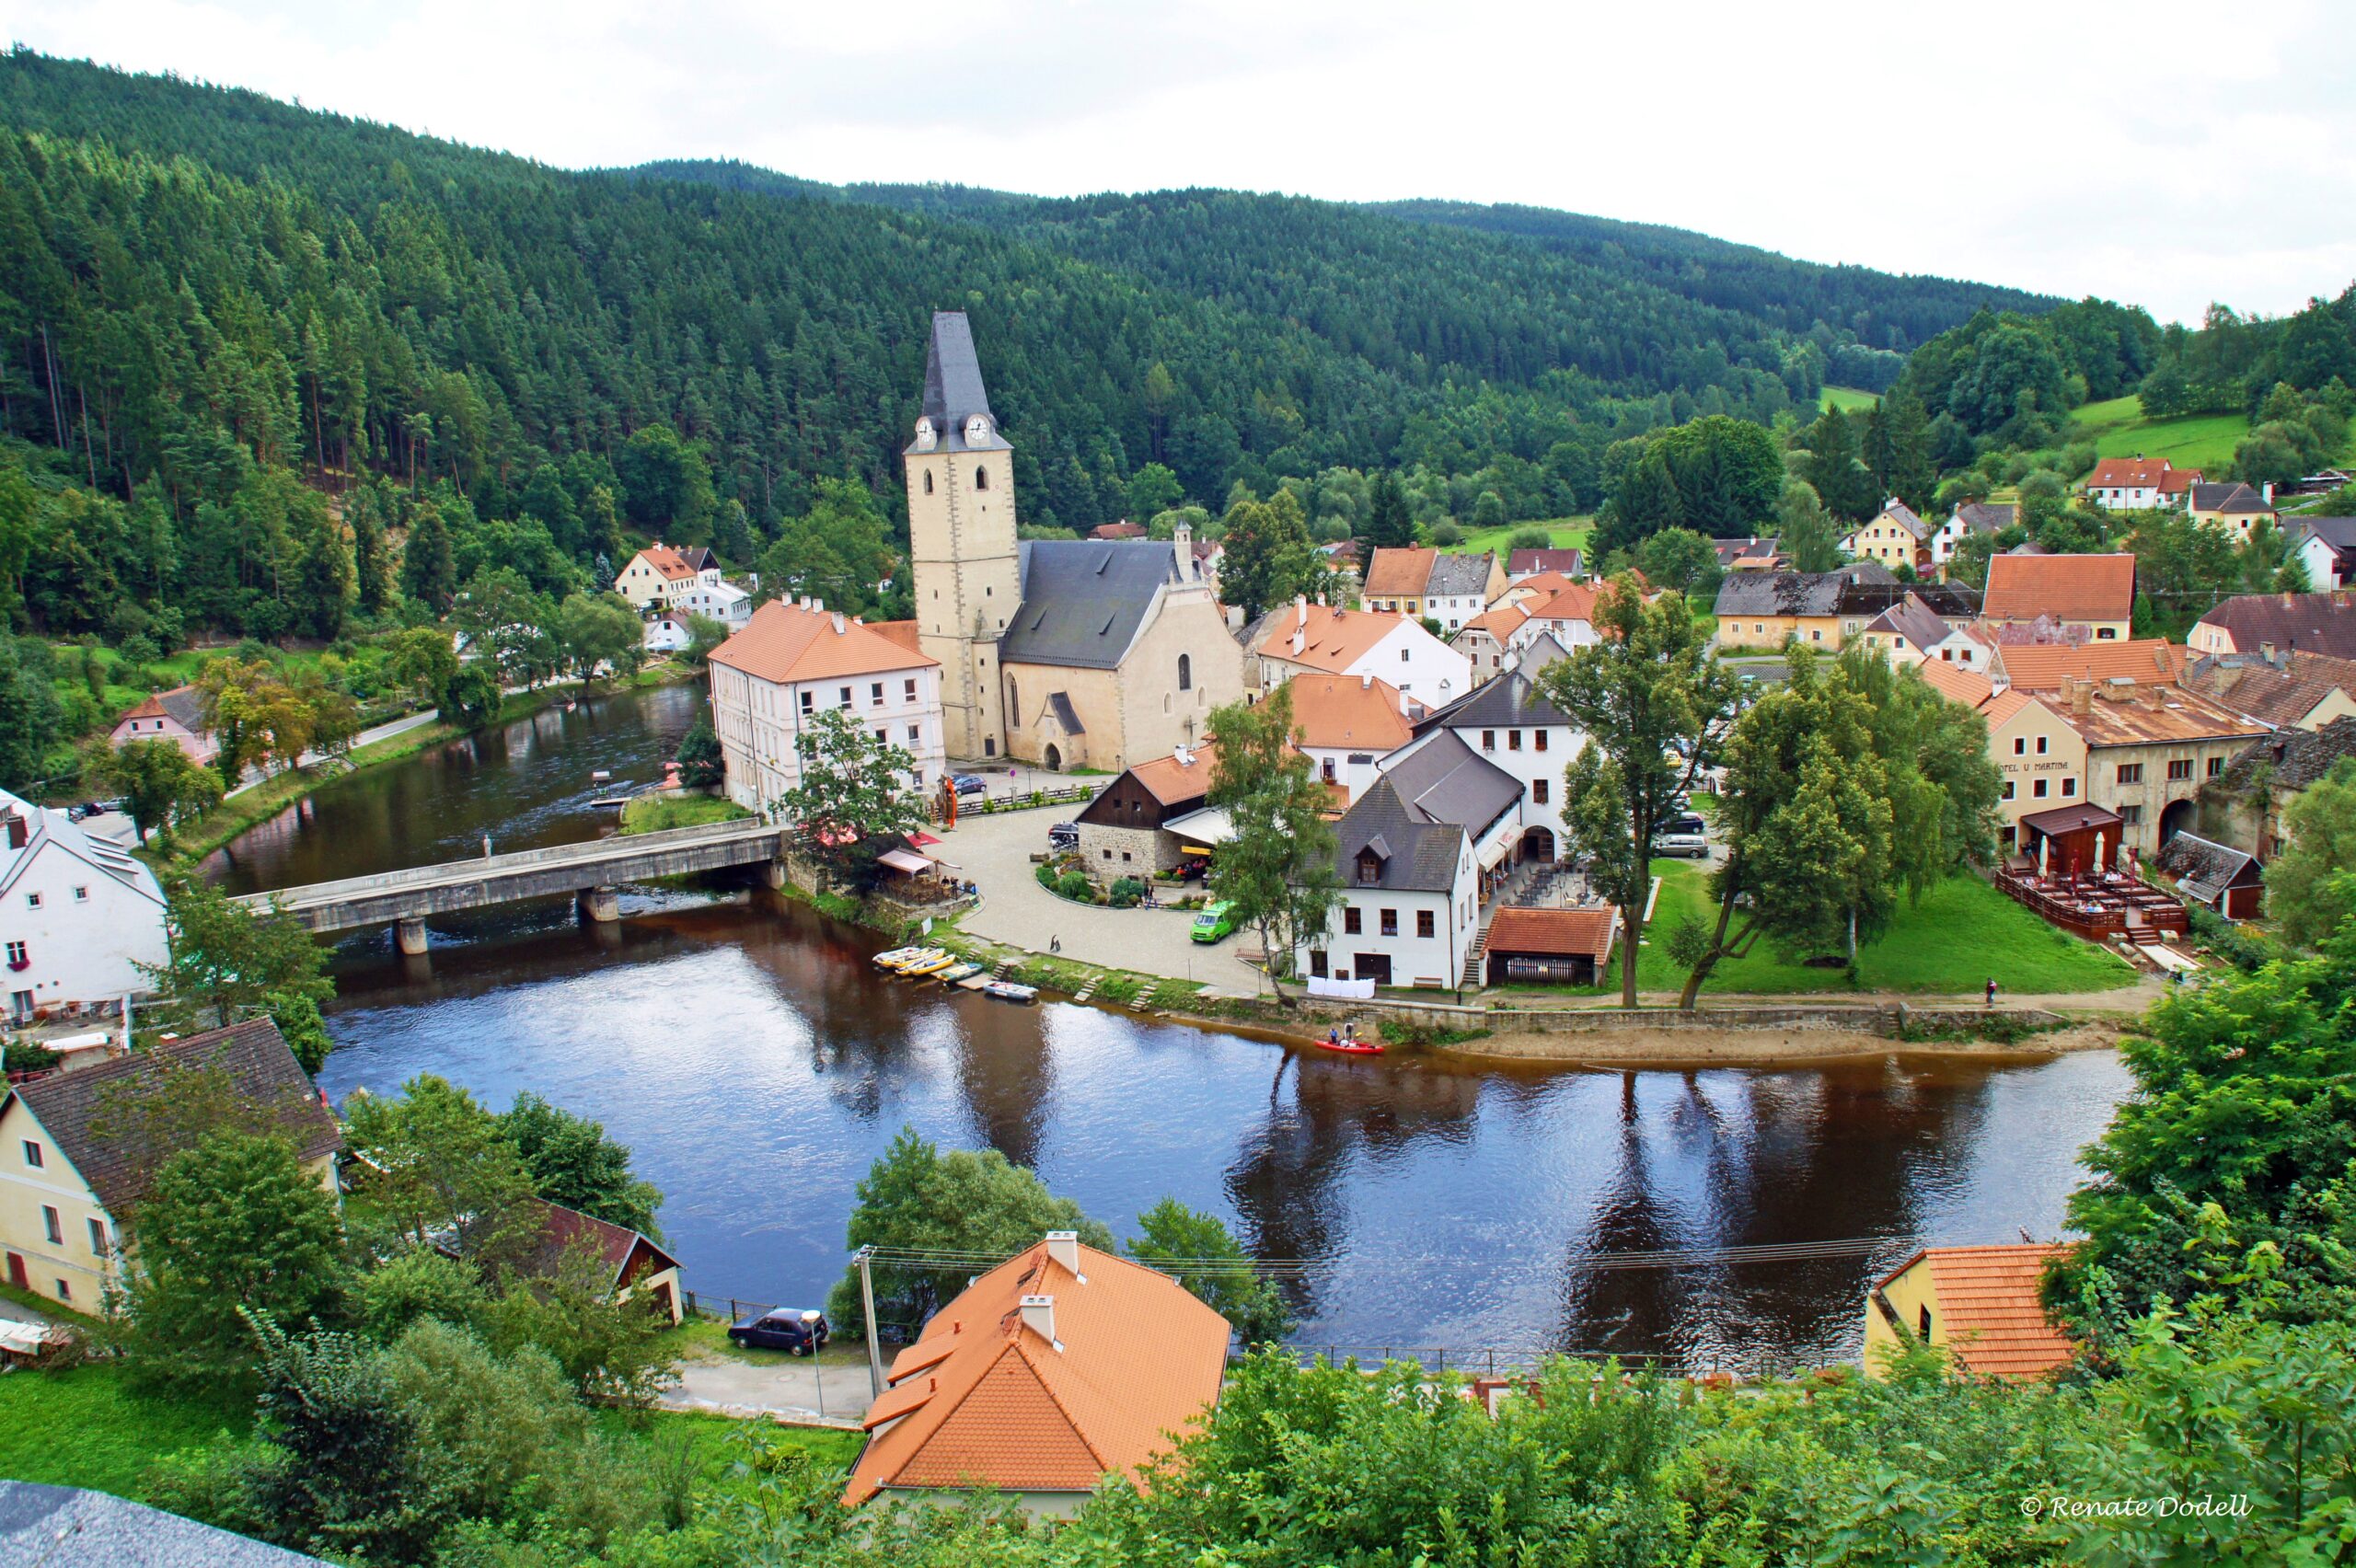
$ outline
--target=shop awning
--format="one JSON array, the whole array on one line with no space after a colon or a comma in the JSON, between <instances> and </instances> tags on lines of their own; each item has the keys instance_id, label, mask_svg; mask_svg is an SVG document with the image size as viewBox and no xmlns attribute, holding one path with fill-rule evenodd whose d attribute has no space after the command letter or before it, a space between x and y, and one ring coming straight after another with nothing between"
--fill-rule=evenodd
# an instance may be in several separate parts
<instances>
[{"instance_id":1,"label":"shop awning","mask_svg":"<svg viewBox=\"0 0 2356 1568\"><path fill-rule=\"evenodd\" d=\"M1511 853L1517 842L1513 836L1509 836L1499 840L1482 855L1480 864L1484 870L1492 870Z\"/></svg>"},{"instance_id":2,"label":"shop awning","mask_svg":"<svg viewBox=\"0 0 2356 1568\"><path fill-rule=\"evenodd\" d=\"M1183 850L1188 853L1208 854L1215 846L1230 841L1235 836L1232 825L1225 808L1207 807L1164 821L1162 829L1179 837Z\"/></svg>"},{"instance_id":3,"label":"shop awning","mask_svg":"<svg viewBox=\"0 0 2356 1568\"><path fill-rule=\"evenodd\" d=\"M932 862L912 850L895 848L883 852L878 858L881 863L908 874L922 874L932 870Z\"/></svg>"}]
</instances>

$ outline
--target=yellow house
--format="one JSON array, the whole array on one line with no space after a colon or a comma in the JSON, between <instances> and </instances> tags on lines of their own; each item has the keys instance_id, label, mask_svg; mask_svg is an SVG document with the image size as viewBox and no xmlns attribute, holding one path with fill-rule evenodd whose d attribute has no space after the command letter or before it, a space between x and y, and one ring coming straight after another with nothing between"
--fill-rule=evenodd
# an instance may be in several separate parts
<instances>
[{"instance_id":1,"label":"yellow house","mask_svg":"<svg viewBox=\"0 0 2356 1568\"><path fill-rule=\"evenodd\" d=\"M237 1095L248 1105L269 1108L294 1143L306 1170L332 1192L336 1187L334 1156L341 1145L341 1128L271 1021L262 1018L68 1072L55 1072L10 1087L0 1102L0 1246L9 1284L84 1313L100 1310L123 1243L121 1217L143 1194L156 1155L109 1133L109 1112L125 1098L167 1085L167 1074L181 1071L223 1071Z\"/></svg>"},{"instance_id":2,"label":"yellow house","mask_svg":"<svg viewBox=\"0 0 2356 1568\"><path fill-rule=\"evenodd\" d=\"M1969 620L1974 607L1967 591L1944 583L1903 584L1882 564L1867 559L1823 573L1731 571L1722 582L1714 605L1721 647L1774 650L1792 640L1831 653L1859 639L1878 617L1913 597L1937 619Z\"/></svg>"},{"instance_id":3,"label":"yellow house","mask_svg":"<svg viewBox=\"0 0 2356 1568\"><path fill-rule=\"evenodd\" d=\"M2081 800L2086 790L2087 743L2059 709L2050 706L2036 694L2014 686L1992 696L1981 708L1988 724L1989 752L2004 778L1999 806L2004 823L2004 851L2010 852L2022 843L2018 823L2025 815Z\"/></svg>"},{"instance_id":4,"label":"yellow house","mask_svg":"<svg viewBox=\"0 0 2356 1568\"><path fill-rule=\"evenodd\" d=\"M2230 535L2237 546L2246 543L2251 529L2259 520L2275 521L2277 516L2267 497L2245 483L2230 481L2191 484L2188 493L2187 514L2193 520Z\"/></svg>"},{"instance_id":5,"label":"yellow house","mask_svg":"<svg viewBox=\"0 0 2356 1568\"><path fill-rule=\"evenodd\" d=\"M2066 1368L2073 1355L2072 1342L2048 1320L2039 1297L2039 1281L2047 1263L2063 1251L2058 1245L2034 1244L1925 1248L1872 1287L1864 1315L1865 1370L1877 1377L1881 1355L1907 1343L1926 1343L1950 1352L1960 1369L1971 1375L2027 1380Z\"/></svg>"},{"instance_id":6,"label":"yellow house","mask_svg":"<svg viewBox=\"0 0 2356 1568\"><path fill-rule=\"evenodd\" d=\"M1863 559L1870 559L1894 571L1900 564L1926 569L1932 564L1932 538L1934 531L1901 502L1893 498L1887 502L1881 513L1840 542L1844 552Z\"/></svg>"}]
</instances>

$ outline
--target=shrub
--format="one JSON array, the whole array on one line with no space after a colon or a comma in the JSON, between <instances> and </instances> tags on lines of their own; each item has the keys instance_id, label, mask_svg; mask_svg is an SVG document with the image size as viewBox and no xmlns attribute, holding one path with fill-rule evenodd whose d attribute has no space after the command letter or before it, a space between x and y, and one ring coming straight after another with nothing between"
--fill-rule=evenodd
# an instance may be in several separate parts
<instances>
[{"instance_id":1,"label":"shrub","mask_svg":"<svg viewBox=\"0 0 2356 1568\"><path fill-rule=\"evenodd\" d=\"M1089 879L1084 872L1075 869L1064 872L1057 881L1056 891L1064 897L1084 902L1092 901L1092 888Z\"/></svg>"},{"instance_id":2,"label":"shrub","mask_svg":"<svg viewBox=\"0 0 2356 1568\"><path fill-rule=\"evenodd\" d=\"M1035 878L1040 885L1052 891L1057 887L1058 874L1053 865L1043 863L1035 868L1034 872Z\"/></svg>"},{"instance_id":3,"label":"shrub","mask_svg":"<svg viewBox=\"0 0 2356 1568\"><path fill-rule=\"evenodd\" d=\"M0 1055L5 1061L5 1070L8 1072L30 1072L46 1071L55 1066L60 1059L58 1054L36 1043L9 1043Z\"/></svg>"},{"instance_id":4,"label":"shrub","mask_svg":"<svg viewBox=\"0 0 2356 1568\"><path fill-rule=\"evenodd\" d=\"M1451 548L1463 543L1462 529L1454 521L1444 521L1433 525L1429 532L1430 544L1435 548Z\"/></svg>"},{"instance_id":5,"label":"shrub","mask_svg":"<svg viewBox=\"0 0 2356 1568\"><path fill-rule=\"evenodd\" d=\"M1124 876L1114 882L1109 891L1109 904L1116 908L1132 907L1140 902L1145 890L1145 882L1133 876Z\"/></svg>"}]
</instances>

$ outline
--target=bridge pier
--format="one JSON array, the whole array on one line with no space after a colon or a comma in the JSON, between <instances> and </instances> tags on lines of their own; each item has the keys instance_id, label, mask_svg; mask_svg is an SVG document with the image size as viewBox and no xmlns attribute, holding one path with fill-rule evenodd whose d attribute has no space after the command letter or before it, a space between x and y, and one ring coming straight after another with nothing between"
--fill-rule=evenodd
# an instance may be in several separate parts
<instances>
[{"instance_id":1,"label":"bridge pier","mask_svg":"<svg viewBox=\"0 0 2356 1568\"><path fill-rule=\"evenodd\" d=\"M413 957L425 955L429 950L427 928L422 918L406 918L398 921L396 928L398 949L402 955Z\"/></svg>"},{"instance_id":2,"label":"bridge pier","mask_svg":"<svg viewBox=\"0 0 2356 1568\"><path fill-rule=\"evenodd\" d=\"M767 884L772 891L782 891L791 883L788 867L783 859L775 859L765 863L764 871Z\"/></svg>"},{"instance_id":3,"label":"bridge pier","mask_svg":"<svg viewBox=\"0 0 2356 1568\"><path fill-rule=\"evenodd\" d=\"M610 924L619 920L618 892L613 885L598 885L581 890L577 896L577 907L583 918L597 924Z\"/></svg>"}]
</instances>

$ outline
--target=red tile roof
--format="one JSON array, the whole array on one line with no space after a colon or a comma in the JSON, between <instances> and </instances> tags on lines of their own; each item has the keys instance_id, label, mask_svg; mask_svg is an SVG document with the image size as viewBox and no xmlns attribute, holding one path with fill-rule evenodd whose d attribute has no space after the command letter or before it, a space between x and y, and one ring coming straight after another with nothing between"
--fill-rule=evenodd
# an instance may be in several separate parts
<instances>
[{"instance_id":1,"label":"red tile roof","mask_svg":"<svg viewBox=\"0 0 2356 1568\"><path fill-rule=\"evenodd\" d=\"M813 611L781 600L760 605L746 625L713 650L709 662L740 670L765 680L782 683L868 674L936 665L938 662L890 635L835 612Z\"/></svg>"},{"instance_id":2,"label":"red tile roof","mask_svg":"<svg viewBox=\"0 0 2356 1568\"><path fill-rule=\"evenodd\" d=\"M1987 704L1993 693L1993 686L1987 676L1944 661L1928 659L1915 665L1924 680L1949 700L1978 709Z\"/></svg>"},{"instance_id":3,"label":"red tile roof","mask_svg":"<svg viewBox=\"0 0 2356 1568\"><path fill-rule=\"evenodd\" d=\"M1283 606L1265 617L1255 651L1265 657L1336 673L1343 672L1403 626L1421 626L1400 613L1342 609L1314 605ZM1293 643L1297 632L1302 644L1297 651Z\"/></svg>"},{"instance_id":4,"label":"red tile roof","mask_svg":"<svg viewBox=\"0 0 2356 1568\"><path fill-rule=\"evenodd\" d=\"M699 575L696 570L676 549L663 545L653 545L640 550L637 557L667 580L677 581L691 579Z\"/></svg>"},{"instance_id":5,"label":"red tile roof","mask_svg":"<svg viewBox=\"0 0 2356 1568\"><path fill-rule=\"evenodd\" d=\"M1305 673L1294 675L1286 685L1291 698L1295 739L1302 747L1370 751L1380 755L1397 749L1413 738L1398 689L1378 677Z\"/></svg>"},{"instance_id":6,"label":"red tile roof","mask_svg":"<svg viewBox=\"0 0 2356 1568\"><path fill-rule=\"evenodd\" d=\"M2135 558L2128 553L2096 555L1997 556L1991 559L1982 613L1989 619L2029 621L2044 615L2062 621L2118 622L2131 619L2135 585Z\"/></svg>"},{"instance_id":7,"label":"red tile roof","mask_svg":"<svg viewBox=\"0 0 2356 1568\"><path fill-rule=\"evenodd\" d=\"M1610 956L1619 915L1614 907L1607 905L1594 908L1555 909L1509 907L1499 909L1492 919L1485 946L1489 951L1564 956L1590 956L1600 965Z\"/></svg>"},{"instance_id":8,"label":"red tile roof","mask_svg":"<svg viewBox=\"0 0 2356 1568\"><path fill-rule=\"evenodd\" d=\"M1983 1376L2030 1379L2060 1369L2071 1363L2073 1349L2070 1340L2048 1321L2038 1297L2038 1282L2046 1263L2064 1250L2047 1243L1924 1249L1879 1283L1882 1289L1919 1264L1930 1269L1934 1329L1944 1329L1944 1343L1965 1370Z\"/></svg>"},{"instance_id":9,"label":"red tile roof","mask_svg":"<svg viewBox=\"0 0 2356 1568\"><path fill-rule=\"evenodd\" d=\"M991 1487L1003 1492L1086 1492L1108 1473L1128 1477L1209 1410L1219 1389L1230 1335L1227 1321L1170 1278L1135 1262L1075 1243L1078 1273L1055 1261L1045 1240L985 1274L930 1320L916 1344L895 1364L895 1383L871 1408L863 1424L873 1434L854 1467L843 1501L858 1505L884 1487ZM1053 1342L1025 1322L1023 1300L1052 1298Z\"/></svg>"},{"instance_id":10,"label":"red tile roof","mask_svg":"<svg viewBox=\"0 0 2356 1568\"><path fill-rule=\"evenodd\" d=\"M2188 650L2163 639L2125 640L2001 646L2000 656L2011 686L2033 691L2055 691L2069 678L2129 679L2146 684L2176 684L2188 662Z\"/></svg>"},{"instance_id":11,"label":"red tile roof","mask_svg":"<svg viewBox=\"0 0 2356 1568\"><path fill-rule=\"evenodd\" d=\"M1424 596L1438 550L1426 548L1377 548L1365 574L1363 593L1370 596Z\"/></svg>"},{"instance_id":12,"label":"red tile roof","mask_svg":"<svg viewBox=\"0 0 2356 1568\"><path fill-rule=\"evenodd\" d=\"M1165 806L1203 799L1208 793L1216 769L1217 747L1210 744L1186 749L1184 762L1174 751L1135 765L1128 770L1134 780Z\"/></svg>"}]
</instances>

